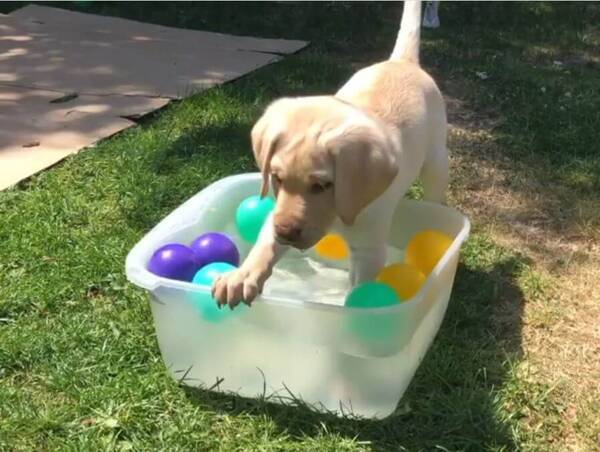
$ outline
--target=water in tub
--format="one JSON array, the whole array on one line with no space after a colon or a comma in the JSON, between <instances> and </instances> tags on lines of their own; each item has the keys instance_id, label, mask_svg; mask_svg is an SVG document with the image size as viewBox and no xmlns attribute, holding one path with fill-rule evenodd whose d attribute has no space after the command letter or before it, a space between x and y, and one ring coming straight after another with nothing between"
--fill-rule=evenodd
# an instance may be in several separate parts
<instances>
[{"instance_id":1,"label":"water in tub","mask_svg":"<svg viewBox=\"0 0 600 452\"><path fill-rule=\"evenodd\" d=\"M336 305L343 305L350 288L348 272L349 261L324 261L318 258L313 251L302 252L293 249L288 251L282 259L275 267L272 275L265 285L263 295L287 299L300 300ZM389 246L388 251L388 263L401 262L403 255L402 251Z\"/></svg>"}]
</instances>

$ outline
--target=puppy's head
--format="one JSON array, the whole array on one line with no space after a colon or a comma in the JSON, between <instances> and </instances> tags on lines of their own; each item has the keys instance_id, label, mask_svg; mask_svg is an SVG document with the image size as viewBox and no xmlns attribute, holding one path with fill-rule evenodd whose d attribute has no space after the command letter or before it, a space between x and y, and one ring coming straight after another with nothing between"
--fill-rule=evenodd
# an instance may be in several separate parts
<instances>
[{"instance_id":1,"label":"puppy's head","mask_svg":"<svg viewBox=\"0 0 600 452\"><path fill-rule=\"evenodd\" d=\"M274 215L276 240L300 249L306 249L316 244L325 234L337 215L346 225L352 225L360 212L370 203L385 191L397 173L395 140L388 128L359 110L332 97L309 97L293 99L282 99L273 103L255 125L252 131L252 141L255 157L263 176L261 195L266 196L270 183L277 199Z\"/></svg>"}]
</instances>

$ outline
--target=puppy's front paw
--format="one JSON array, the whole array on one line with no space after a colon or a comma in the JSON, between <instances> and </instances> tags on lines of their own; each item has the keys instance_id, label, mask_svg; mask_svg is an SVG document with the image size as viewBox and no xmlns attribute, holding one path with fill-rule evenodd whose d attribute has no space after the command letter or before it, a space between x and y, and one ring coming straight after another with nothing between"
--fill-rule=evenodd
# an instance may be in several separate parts
<instances>
[{"instance_id":1,"label":"puppy's front paw","mask_svg":"<svg viewBox=\"0 0 600 452\"><path fill-rule=\"evenodd\" d=\"M232 309L242 301L249 305L262 290L263 285L266 278L265 272L253 270L249 270L240 268L229 273L222 275L214 282L212 289L212 295L220 306L228 305Z\"/></svg>"}]
</instances>

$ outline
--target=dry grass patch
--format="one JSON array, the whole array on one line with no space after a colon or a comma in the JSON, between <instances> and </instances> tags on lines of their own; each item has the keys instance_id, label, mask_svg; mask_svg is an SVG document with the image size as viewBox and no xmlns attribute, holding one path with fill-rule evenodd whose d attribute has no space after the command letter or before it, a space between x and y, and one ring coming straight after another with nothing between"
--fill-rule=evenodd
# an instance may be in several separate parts
<instances>
[{"instance_id":1,"label":"dry grass patch","mask_svg":"<svg viewBox=\"0 0 600 452\"><path fill-rule=\"evenodd\" d=\"M556 450L592 450L600 444L600 431L598 419L598 402L600 398L600 253L600 199L592 194L581 194L551 180L552 172L542 160L509 158L498 145L496 129L501 119L485 113L472 111L464 100L448 97L448 107L450 124L449 145L452 152L453 183L450 201L471 217L476 230L485 231L497 243L509 249L519 250L531 260L531 268L521 275L519 283L526 300L522 315L522 346L524 357L519 379L522 384L531 384L535 394L535 385L544 384L546 398L552 398L552 403L545 401L539 409L528 410L522 421L527 436L539 433L542 424L553 425L550 443L556 442ZM559 418L554 423L546 405L557 405ZM498 318L512 318L504 309L498 308ZM451 86L448 95L454 94Z\"/></svg>"}]
</instances>

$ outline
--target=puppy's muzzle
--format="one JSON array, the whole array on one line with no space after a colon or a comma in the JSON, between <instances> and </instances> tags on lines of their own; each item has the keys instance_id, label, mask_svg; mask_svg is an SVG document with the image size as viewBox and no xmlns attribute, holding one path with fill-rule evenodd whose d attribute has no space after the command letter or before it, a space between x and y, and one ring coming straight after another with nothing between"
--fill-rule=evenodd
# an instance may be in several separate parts
<instances>
[{"instance_id":1,"label":"puppy's muzzle","mask_svg":"<svg viewBox=\"0 0 600 452\"><path fill-rule=\"evenodd\" d=\"M300 226L289 223L275 223L275 233L277 241L284 244L290 244L292 245L300 240L303 230Z\"/></svg>"}]
</instances>

